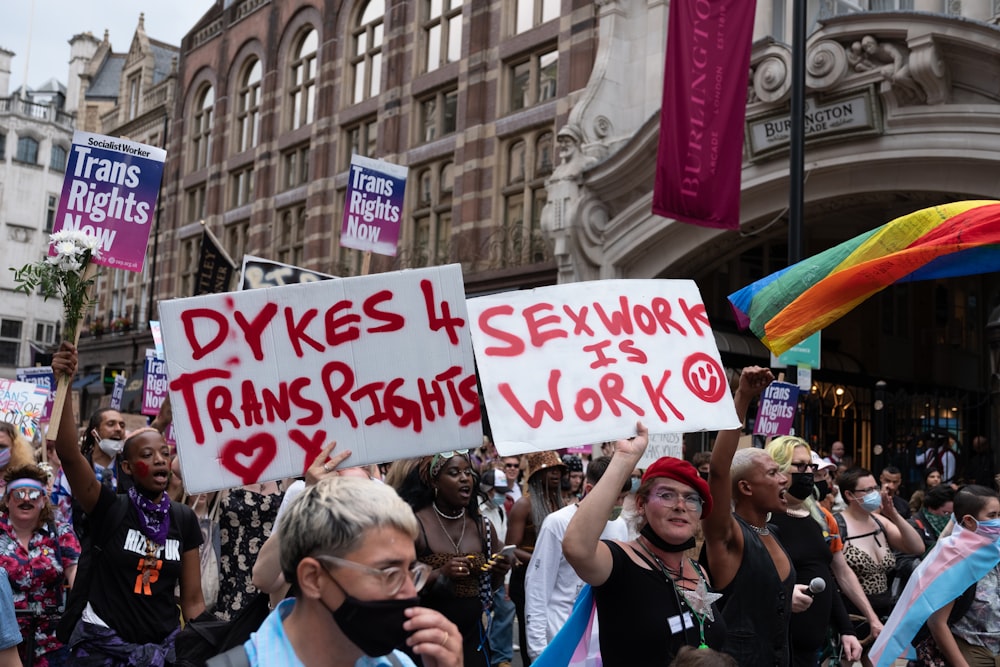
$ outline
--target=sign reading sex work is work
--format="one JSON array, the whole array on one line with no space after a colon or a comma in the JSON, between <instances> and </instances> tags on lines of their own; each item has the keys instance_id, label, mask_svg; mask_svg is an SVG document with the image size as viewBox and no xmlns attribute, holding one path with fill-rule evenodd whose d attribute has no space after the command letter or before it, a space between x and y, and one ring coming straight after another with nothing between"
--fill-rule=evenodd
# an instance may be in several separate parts
<instances>
[{"instance_id":1,"label":"sign reading sex work is work","mask_svg":"<svg viewBox=\"0 0 1000 667\"><path fill-rule=\"evenodd\" d=\"M447 266L179 299L160 303L170 394L182 470L188 491L199 492L300 475L329 441L337 440L339 450L352 450L346 465L361 465L480 445L482 441L482 426L461 267Z\"/></svg>"},{"instance_id":2,"label":"sign reading sex work is work","mask_svg":"<svg viewBox=\"0 0 1000 667\"><path fill-rule=\"evenodd\" d=\"M569 284L470 299L468 303L480 380L497 448L504 455L571 446L586 441L613 440L634 434L636 421L642 420L652 433L679 433L739 426L728 384L702 300L693 280L611 280Z\"/></svg>"},{"instance_id":3,"label":"sign reading sex work is work","mask_svg":"<svg viewBox=\"0 0 1000 667\"><path fill-rule=\"evenodd\" d=\"M76 131L68 158L61 197L57 211L55 230L82 230L98 239L99 256L93 260L96 264L138 272L142 271L166 155L163 149L123 139Z\"/></svg>"},{"instance_id":4,"label":"sign reading sex work is work","mask_svg":"<svg viewBox=\"0 0 1000 667\"><path fill-rule=\"evenodd\" d=\"M392 256L396 255L402 217L407 168L402 166L353 154L350 167L345 203L345 208L340 240L340 246Z\"/></svg>"}]
</instances>

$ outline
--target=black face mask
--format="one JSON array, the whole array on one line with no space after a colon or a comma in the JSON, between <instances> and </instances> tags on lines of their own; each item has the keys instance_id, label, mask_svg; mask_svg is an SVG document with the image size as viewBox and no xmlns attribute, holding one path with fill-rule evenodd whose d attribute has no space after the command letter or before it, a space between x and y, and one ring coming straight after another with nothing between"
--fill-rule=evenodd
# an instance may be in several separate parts
<instances>
[{"instance_id":1,"label":"black face mask","mask_svg":"<svg viewBox=\"0 0 1000 667\"><path fill-rule=\"evenodd\" d=\"M698 474L704 481L708 482L709 480L709 473L707 472L703 472L699 470Z\"/></svg>"},{"instance_id":2,"label":"black face mask","mask_svg":"<svg viewBox=\"0 0 1000 667\"><path fill-rule=\"evenodd\" d=\"M820 480L815 482L815 486L817 491L819 495L819 500L822 500L828 496L832 491L829 482L826 480Z\"/></svg>"},{"instance_id":3,"label":"black face mask","mask_svg":"<svg viewBox=\"0 0 1000 667\"><path fill-rule=\"evenodd\" d=\"M403 629L403 624L406 620L405 610L419 604L419 598L377 600L369 601L359 600L345 594L346 598L339 608L331 612L333 618L344 635L368 656L377 657L387 655L397 648L403 646L410 632Z\"/></svg>"},{"instance_id":4,"label":"black face mask","mask_svg":"<svg viewBox=\"0 0 1000 667\"><path fill-rule=\"evenodd\" d=\"M798 500L804 500L812 494L814 484L813 479L814 476L812 472L804 473L796 472L791 474L791 483L787 490L787 493Z\"/></svg>"}]
</instances>

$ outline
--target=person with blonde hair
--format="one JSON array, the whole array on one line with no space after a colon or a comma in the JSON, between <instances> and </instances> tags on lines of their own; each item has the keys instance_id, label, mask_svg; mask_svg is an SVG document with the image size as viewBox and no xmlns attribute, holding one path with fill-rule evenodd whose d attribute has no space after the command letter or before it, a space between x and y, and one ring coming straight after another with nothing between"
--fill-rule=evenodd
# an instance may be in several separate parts
<instances>
[{"instance_id":1,"label":"person with blonde hair","mask_svg":"<svg viewBox=\"0 0 1000 667\"><path fill-rule=\"evenodd\" d=\"M420 531L412 509L388 486L371 480L334 474L305 489L291 504L281 519L280 564L284 579L295 585L296 597L282 601L245 644L211 660L208 664L239 664L241 651L250 665L350 665L362 667L391 664L410 667L415 663L401 650L405 646L422 658L424 667L456 667L462 664L462 639L456 626L436 611L421 606L417 594L427 581L430 568L416 559L414 543Z\"/></svg>"},{"instance_id":2,"label":"person with blonde hair","mask_svg":"<svg viewBox=\"0 0 1000 667\"><path fill-rule=\"evenodd\" d=\"M33 449L30 443L13 424L6 422L0 422L0 494L2 494L6 483L1 476L8 470L31 465L35 463L35 459Z\"/></svg>"},{"instance_id":3,"label":"person with blonde hair","mask_svg":"<svg viewBox=\"0 0 1000 667\"><path fill-rule=\"evenodd\" d=\"M781 544L769 530L767 515L785 512L787 479L770 455L757 448L738 449L741 428L719 432L710 461L709 483L715 502L720 508L702 521L705 540L702 557L713 583L723 596L719 604L728 632L724 651L735 658L742 667L786 667L789 663L789 622L795 597L796 606L808 606L810 600L796 588L794 566ZM747 367L742 370L734 396L736 412L742 423L752 401L774 380L771 370L759 367Z\"/></svg>"},{"instance_id":4,"label":"person with blonde hair","mask_svg":"<svg viewBox=\"0 0 1000 667\"><path fill-rule=\"evenodd\" d=\"M786 490L786 512L773 514L769 523L789 555L795 568L797 584L809 586L818 579L823 580L822 590L811 589L812 603L807 609L792 615L790 625L790 646L793 667L816 667L830 627L840 636L846 659L858 660L862 649L838 589L838 583L855 600L863 601L870 622L878 625L878 618L871 609L856 578L844 559L836 521L814 498L812 451L803 439L792 436L780 436L769 443L766 450L778 465L780 471L791 479Z\"/></svg>"},{"instance_id":5,"label":"person with blonde hair","mask_svg":"<svg viewBox=\"0 0 1000 667\"><path fill-rule=\"evenodd\" d=\"M36 465L9 467L3 477L6 484L0 505L0 565L10 582L15 608L19 612L18 621L24 641L20 647L22 660L27 664L44 667L49 664L64 665L68 649L56 638L56 624L62 612L65 589L73 585L80 553L80 545L69 523L58 518L46 492L47 473Z\"/></svg>"}]
</instances>

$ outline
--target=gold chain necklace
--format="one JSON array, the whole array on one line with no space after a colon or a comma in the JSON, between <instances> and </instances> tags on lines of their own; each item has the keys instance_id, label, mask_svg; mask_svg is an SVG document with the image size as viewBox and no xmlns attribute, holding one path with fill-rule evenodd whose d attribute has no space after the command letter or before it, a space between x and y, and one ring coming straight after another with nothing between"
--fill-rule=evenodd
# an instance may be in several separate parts
<instances>
[{"instance_id":1,"label":"gold chain necklace","mask_svg":"<svg viewBox=\"0 0 1000 667\"><path fill-rule=\"evenodd\" d=\"M438 512L435 512L435 516L442 531L455 550L456 555L461 553L461 545L465 535L467 526L467 522L465 519L463 510L462 516L456 518L460 518L462 523L462 530L458 541L456 542L446 528ZM435 510L437 509L435 505Z\"/></svg>"}]
</instances>

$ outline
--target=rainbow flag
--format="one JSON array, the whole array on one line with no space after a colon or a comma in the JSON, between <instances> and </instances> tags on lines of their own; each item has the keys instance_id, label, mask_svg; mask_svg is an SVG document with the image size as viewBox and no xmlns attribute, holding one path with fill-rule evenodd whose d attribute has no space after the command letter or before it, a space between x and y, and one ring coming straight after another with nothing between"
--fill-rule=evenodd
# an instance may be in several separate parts
<instances>
[{"instance_id":1,"label":"rainbow flag","mask_svg":"<svg viewBox=\"0 0 1000 667\"><path fill-rule=\"evenodd\" d=\"M869 297L893 283L970 275L1000 270L1000 200L977 200L943 204L911 213L762 279L728 296L741 328L749 328L774 354L779 355L817 331L835 321Z\"/></svg>"},{"instance_id":2,"label":"rainbow flag","mask_svg":"<svg viewBox=\"0 0 1000 667\"><path fill-rule=\"evenodd\" d=\"M910 642L931 614L955 599L1000 563L1000 544L992 539L964 529L956 524L951 535L940 540L912 574L882 632L872 646L868 656L875 667L890 667L898 657L912 656Z\"/></svg>"}]
</instances>

